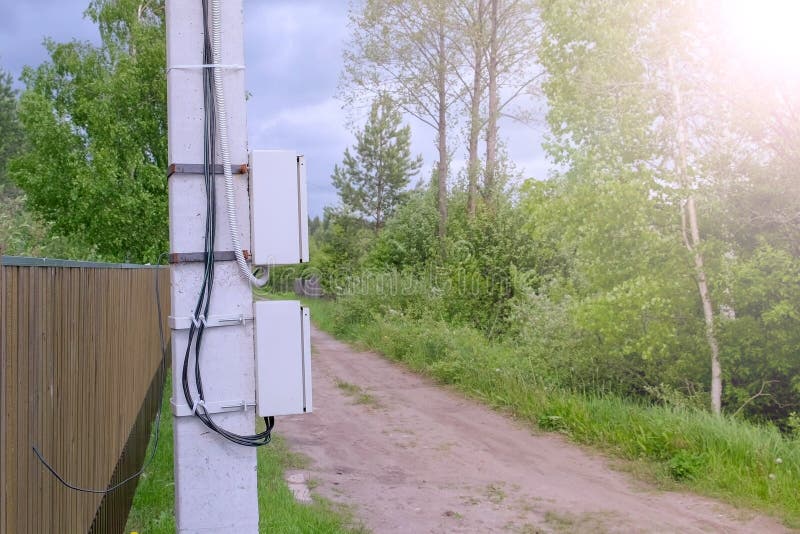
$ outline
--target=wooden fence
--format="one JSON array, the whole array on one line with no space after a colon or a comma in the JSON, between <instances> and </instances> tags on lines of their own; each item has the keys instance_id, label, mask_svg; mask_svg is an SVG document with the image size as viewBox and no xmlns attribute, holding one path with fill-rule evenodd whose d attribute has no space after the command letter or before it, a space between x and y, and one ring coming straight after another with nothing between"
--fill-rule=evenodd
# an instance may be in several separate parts
<instances>
[{"instance_id":1,"label":"wooden fence","mask_svg":"<svg viewBox=\"0 0 800 534\"><path fill-rule=\"evenodd\" d=\"M136 487L136 479L107 495L74 491L62 485L33 453L34 446L67 482L86 488L105 489L137 471L143 462L165 375L155 295L157 277L160 288L163 327L166 336L169 304L169 272L166 268L53 261L2 257L0 261L0 493L0 534L47 533L122 532Z\"/></svg>"}]
</instances>

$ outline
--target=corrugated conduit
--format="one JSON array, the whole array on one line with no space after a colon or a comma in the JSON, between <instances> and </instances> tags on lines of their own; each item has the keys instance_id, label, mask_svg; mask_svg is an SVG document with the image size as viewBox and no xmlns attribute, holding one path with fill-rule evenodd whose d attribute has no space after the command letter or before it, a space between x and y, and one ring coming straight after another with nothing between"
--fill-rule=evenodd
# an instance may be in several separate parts
<instances>
[{"instance_id":1,"label":"corrugated conduit","mask_svg":"<svg viewBox=\"0 0 800 534\"><path fill-rule=\"evenodd\" d=\"M212 59L214 65L214 92L217 114L218 138L224 171L225 191L227 214L232 244L240 274L254 286L261 287L267 283L267 278L259 279L253 275L245 259L240 241L236 211L233 177L231 171L231 162L228 135L228 125L223 86L223 70L221 66L221 38L222 30L221 25L220 0L211 0L211 37Z\"/></svg>"}]
</instances>

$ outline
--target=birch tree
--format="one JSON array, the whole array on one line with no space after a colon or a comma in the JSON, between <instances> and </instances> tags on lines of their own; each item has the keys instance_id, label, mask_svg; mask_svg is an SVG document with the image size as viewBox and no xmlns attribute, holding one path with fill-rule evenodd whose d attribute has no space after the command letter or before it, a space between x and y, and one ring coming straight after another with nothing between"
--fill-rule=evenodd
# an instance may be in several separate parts
<instances>
[{"instance_id":1,"label":"birch tree","mask_svg":"<svg viewBox=\"0 0 800 534\"><path fill-rule=\"evenodd\" d=\"M487 43L486 30L488 0L461 0L456 11L456 31L461 37L458 48L461 64L465 67L462 75L459 71L459 78L465 89L466 102L465 107L468 112L468 128L467 151L468 155L467 172L468 181L467 190L467 212L470 217L474 217L477 209L478 184L481 168L479 149L480 136L486 122L482 107L485 103L486 89L485 78L485 68Z\"/></svg>"},{"instance_id":2,"label":"birch tree","mask_svg":"<svg viewBox=\"0 0 800 534\"><path fill-rule=\"evenodd\" d=\"M601 181L632 180L639 183L640 197L629 209L646 206L651 210L671 210L678 223L665 220L662 227L654 226L656 232L668 240L671 232L679 232L680 240L688 251L691 264L681 270L695 280L710 361L711 408L714 413L721 413L722 373L708 271L702 247L696 192L709 182L697 174L701 161L708 158L707 147L714 146L701 136L716 134L710 115L702 112L709 98L697 96L705 74L696 61L699 48L689 21L697 18L690 1L667 6L651 0L634 0L620 3L607 0L578 0L570 2L545 1L544 13L548 29L545 58L549 71L548 91L553 139L550 150L555 159L569 167L568 175L580 181L590 177ZM676 74L674 56L680 54L685 68L681 78ZM687 85L693 86L691 111L687 111ZM679 250L663 251L676 259L680 257ZM689 130L689 116L697 120Z\"/></svg>"},{"instance_id":3,"label":"birch tree","mask_svg":"<svg viewBox=\"0 0 800 534\"><path fill-rule=\"evenodd\" d=\"M464 89L468 137L467 143L468 165L468 194L467 209L470 216L475 215L480 167L479 143L481 134L485 132L485 168L483 186L484 196L490 200L496 187L498 160L499 121L502 116L518 120L529 121L529 113L513 110L512 104L521 97L533 93L541 73L536 61L536 42L538 30L533 2L529 0L458 0L453 32L456 37L459 63L458 77Z\"/></svg>"}]
</instances>

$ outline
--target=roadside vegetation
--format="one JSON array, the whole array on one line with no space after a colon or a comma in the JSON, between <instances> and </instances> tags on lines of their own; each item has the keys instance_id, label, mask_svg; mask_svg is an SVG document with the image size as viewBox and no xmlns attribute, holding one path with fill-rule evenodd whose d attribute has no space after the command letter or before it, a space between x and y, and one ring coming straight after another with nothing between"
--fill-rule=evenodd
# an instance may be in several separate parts
<instances>
[{"instance_id":1,"label":"roadside vegetation","mask_svg":"<svg viewBox=\"0 0 800 534\"><path fill-rule=\"evenodd\" d=\"M548 430L562 432L579 442L597 445L625 459L646 462L658 478L737 503L771 511L798 525L800 474L800 225L800 134L798 74L787 65L743 56L737 41L753 28L731 24L728 9L693 0L671 2L588 0L425 2L419 14L405 2L369 0L350 9L351 30L340 91L349 106L370 102L415 117L435 131L439 160L430 164L431 177L398 195L382 195L393 169L405 169L409 182L416 170L397 121L382 121L372 112L333 178L340 202L311 221L312 262L299 268L274 269L271 286L277 291L290 290L296 278L315 278L331 301L313 302L315 321L335 335L365 345ZM546 100L544 152L551 164L548 176L521 175L498 141L510 117L524 122ZM777 28L780 14L756 10L738 17L770 16ZM457 173L450 164L454 151L467 163Z\"/></svg>"},{"instance_id":2,"label":"roadside vegetation","mask_svg":"<svg viewBox=\"0 0 800 534\"><path fill-rule=\"evenodd\" d=\"M284 479L284 471L291 469L301 469L307 467L308 459L290 451L280 435L275 435L271 444L259 448L257 454L259 520L261 533L312 534L366 534L366 530L356 522L350 511L314 495L312 504L301 504L295 500ZM174 502L173 439L169 399L171 392L171 381L168 377L165 387L158 448L153 461L140 477L125 531L143 534L175 534ZM151 437L150 448L154 444Z\"/></svg>"},{"instance_id":3,"label":"roadside vegetation","mask_svg":"<svg viewBox=\"0 0 800 534\"><path fill-rule=\"evenodd\" d=\"M666 488L685 487L741 506L763 510L781 517L789 526L800 527L800 500L796 497L800 483L800 426L793 420L795 434L782 433L773 425L758 425L730 416L716 416L676 395L657 403L625 399L615 393L567 387L558 380L559 369L549 359L522 346L489 341L481 333L470 327L455 327L431 317L410 319L394 313L376 314L379 305L369 305L365 299L342 299L337 301L319 300L309 301L314 322L321 328L343 339L380 352L444 384L451 384L466 394L544 430L562 433L575 442L596 446L616 457L645 464L635 468Z\"/></svg>"}]
</instances>

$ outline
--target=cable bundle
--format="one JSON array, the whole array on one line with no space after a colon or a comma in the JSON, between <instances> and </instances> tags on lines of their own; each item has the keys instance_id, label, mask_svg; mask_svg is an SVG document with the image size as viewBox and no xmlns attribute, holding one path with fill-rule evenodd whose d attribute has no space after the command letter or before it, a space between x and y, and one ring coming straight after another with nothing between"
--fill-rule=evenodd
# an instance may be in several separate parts
<instances>
[{"instance_id":1,"label":"cable bundle","mask_svg":"<svg viewBox=\"0 0 800 534\"><path fill-rule=\"evenodd\" d=\"M252 435L239 435L218 426L212 419L204 405L204 394L200 366L200 353L205 324L197 318L209 316L214 278L214 248L216 225L216 209L215 158L217 125L216 116L217 107L214 96L215 82L220 84L222 80L215 80L215 69L203 68L204 119L204 179L206 198L205 251L204 275L194 313L195 319L190 327L188 340L182 368L182 387L186 401L192 408L194 413L207 427L230 441L240 445L256 447L268 444L271 439L271 431L274 426L274 417L264 417L266 429L262 432ZM203 64L213 63L215 54L209 37L208 0L202 0L203 20L205 30ZM198 399L194 399L189 386L188 367L193 340L194 342L194 376Z\"/></svg>"}]
</instances>

